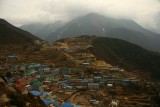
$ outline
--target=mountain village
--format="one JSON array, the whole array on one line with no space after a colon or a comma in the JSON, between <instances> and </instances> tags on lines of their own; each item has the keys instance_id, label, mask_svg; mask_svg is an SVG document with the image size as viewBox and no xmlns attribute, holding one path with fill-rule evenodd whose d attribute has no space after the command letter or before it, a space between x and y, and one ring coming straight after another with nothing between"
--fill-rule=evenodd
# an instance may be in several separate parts
<instances>
[{"instance_id":1,"label":"mountain village","mask_svg":"<svg viewBox=\"0 0 160 107\"><path fill-rule=\"evenodd\" d=\"M75 37L61 40L52 43L36 40L35 45L34 51L26 46L28 45L21 46L24 48L32 51L31 55L27 57L28 53L24 54L9 52L8 53L3 49L0 56L0 74L5 76L5 80L7 81L8 85L13 86L18 94L30 94L36 98L40 98L44 104L44 106L51 107L135 107L135 105L138 107L149 107L154 106L156 96L155 85L157 90L160 88L160 84L145 80L144 80L138 75L138 71L130 72L118 66L112 65L108 63L101 59L96 58L88 49L92 47L91 42L94 37L92 36L83 36L79 38ZM30 107L30 103L26 103L26 107ZM50 56L50 54L56 54L55 56ZM49 56L48 60L45 59ZM53 57L53 59L50 58Z\"/></svg>"}]
</instances>

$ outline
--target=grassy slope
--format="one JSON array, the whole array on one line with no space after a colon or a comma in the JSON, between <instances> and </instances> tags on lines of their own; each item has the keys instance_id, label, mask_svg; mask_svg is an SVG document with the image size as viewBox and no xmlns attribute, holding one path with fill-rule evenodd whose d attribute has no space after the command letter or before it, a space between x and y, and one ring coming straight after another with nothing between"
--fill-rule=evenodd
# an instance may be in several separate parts
<instances>
[{"instance_id":1,"label":"grassy slope","mask_svg":"<svg viewBox=\"0 0 160 107\"><path fill-rule=\"evenodd\" d=\"M92 44L94 47L90 49L98 58L103 59L112 64L113 65L118 65L125 68L125 69L132 70L137 70L149 72L152 72L153 76L156 77L160 77L160 54L149 51L146 50L138 46L122 40L109 38L103 37L99 37L101 38L96 38L93 42L93 44Z\"/></svg>"}]
</instances>

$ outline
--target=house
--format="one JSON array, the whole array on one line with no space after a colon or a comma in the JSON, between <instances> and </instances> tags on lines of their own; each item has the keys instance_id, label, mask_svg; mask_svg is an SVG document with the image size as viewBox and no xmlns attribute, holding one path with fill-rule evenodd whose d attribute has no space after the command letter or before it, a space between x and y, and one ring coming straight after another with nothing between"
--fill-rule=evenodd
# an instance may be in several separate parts
<instances>
[{"instance_id":1,"label":"house","mask_svg":"<svg viewBox=\"0 0 160 107\"><path fill-rule=\"evenodd\" d=\"M70 102L64 102L63 104L62 102L62 107L72 107L72 103Z\"/></svg>"},{"instance_id":2,"label":"house","mask_svg":"<svg viewBox=\"0 0 160 107\"><path fill-rule=\"evenodd\" d=\"M117 66L114 66L110 67L110 70L117 71L122 70Z\"/></svg>"},{"instance_id":3,"label":"house","mask_svg":"<svg viewBox=\"0 0 160 107\"><path fill-rule=\"evenodd\" d=\"M128 86L132 83L131 82L130 80L126 80L116 79L108 79L107 82L107 84L112 84L117 85Z\"/></svg>"},{"instance_id":4,"label":"house","mask_svg":"<svg viewBox=\"0 0 160 107\"><path fill-rule=\"evenodd\" d=\"M44 69L44 73L50 73L51 69L52 68L47 67L45 68Z\"/></svg>"},{"instance_id":5,"label":"house","mask_svg":"<svg viewBox=\"0 0 160 107\"><path fill-rule=\"evenodd\" d=\"M18 79L17 82L21 84L24 84L28 81L26 79L22 78L20 79Z\"/></svg>"},{"instance_id":6,"label":"house","mask_svg":"<svg viewBox=\"0 0 160 107\"><path fill-rule=\"evenodd\" d=\"M25 87L29 90L31 90L31 85L26 85Z\"/></svg>"},{"instance_id":7,"label":"house","mask_svg":"<svg viewBox=\"0 0 160 107\"><path fill-rule=\"evenodd\" d=\"M110 79L112 78L109 76L101 76L103 77L99 80L102 82L106 82L109 78Z\"/></svg>"},{"instance_id":8,"label":"house","mask_svg":"<svg viewBox=\"0 0 160 107\"><path fill-rule=\"evenodd\" d=\"M99 82L99 86L102 87L106 86L105 85L105 83L103 82Z\"/></svg>"},{"instance_id":9,"label":"house","mask_svg":"<svg viewBox=\"0 0 160 107\"><path fill-rule=\"evenodd\" d=\"M43 103L47 106L48 106L52 103L48 100L43 100Z\"/></svg>"},{"instance_id":10,"label":"house","mask_svg":"<svg viewBox=\"0 0 160 107\"><path fill-rule=\"evenodd\" d=\"M90 99L89 102L91 103L96 101L96 99Z\"/></svg>"},{"instance_id":11,"label":"house","mask_svg":"<svg viewBox=\"0 0 160 107\"><path fill-rule=\"evenodd\" d=\"M50 74L52 75L52 78L55 78L60 76L60 68L56 68L52 69Z\"/></svg>"},{"instance_id":12,"label":"house","mask_svg":"<svg viewBox=\"0 0 160 107\"><path fill-rule=\"evenodd\" d=\"M45 69L44 71L44 68L41 67L37 69L39 73L44 73Z\"/></svg>"},{"instance_id":13,"label":"house","mask_svg":"<svg viewBox=\"0 0 160 107\"><path fill-rule=\"evenodd\" d=\"M35 81L31 84L32 90L39 90L39 89L42 84L41 82L37 80L38 81Z\"/></svg>"},{"instance_id":14,"label":"house","mask_svg":"<svg viewBox=\"0 0 160 107\"><path fill-rule=\"evenodd\" d=\"M100 101L98 101L95 99L91 99L89 100L90 104L99 105Z\"/></svg>"},{"instance_id":15,"label":"house","mask_svg":"<svg viewBox=\"0 0 160 107\"><path fill-rule=\"evenodd\" d=\"M49 68L52 67L52 64L42 64L41 67L45 68Z\"/></svg>"},{"instance_id":16,"label":"house","mask_svg":"<svg viewBox=\"0 0 160 107\"><path fill-rule=\"evenodd\" d=\"M100 103L100 101L94 100L90 100L90 103L94 105L99 105Z\"/></svg>"},{"instance_id":17,"label":"house","mask_svg":"<svg viewBox=\"0 0 160 107\"><path fill-rule=\"evenodd\" d=\"M114 84L114 79L108 79L107 82L109 84Z\"/></svg>"},{"instance_id":18,"label":"house","mask_svg":"<svg viewBox=\"0 0 160 107\"><path fill-rule=\"evenodd\" d=\"M53 84L49 87L51 90L56 90L60 88L60 84L55 83Z\"/></svg>"},{"instance_id":19,"label":"house","mask_svg":"<svg viewBox=\"0 0 160 107\"><path fill-rule=\"evenodd\" d=\"M61 88L66 88L68 85L69 84L63 83L61 84Z\"/></svg>"},{"instance_id":20,"label":"house","mask_svg":"<svg viewBox=\"0 0 160 107\"><path fill-rule=\"evenodd\" d=\"M76 87L78 89L86 89L88 86L88 80L78 79L74 80L70 80L68 84L71 86Z\"/></svg>"},{"instance_id":21,"label":"house","mask_svg":"<svg viewBox=\"0 0 160 107\"><path fill-rule=\"evenodd\" d=\"M72 68L71 73L82 73L83 71L79 69L73 69Z\"/></svg>"},{"instance_id":22,"label":"house","mask_svg":"<svg viewBox=\"0 0 160 107\"><path fill-rule=\"evenodd\" d=\"M128 86L132 83L131 82L130 80L122 80L122 86Z\"/></svg>"},{"instance_id":23,"label":"house","mask_svg":"<svg viewBox=\"0 0 160 107\"><path fill-rule=\"evenodd\" d=\"M14 61L18 59L18 57L13 54L11 54L7 56L7 60L10 61Z\"/></svg>"},{"instance_id":24,"label":"house","mask_svg":"<svg viewBox=\"0 0 160 107\"><path fill-rule=\"evenodd\" d=\"M108 89L109 88L113 87L113 84L107 84Z\"/></svg>"},{"instance_id":25,"label":"house","mask_svg":"<svg viewBox=\"0 0 160 107\"><path fill-rule=\"evenodd\" d=\"M65 68L67 67L63 68L62 73L62 74L66 74L71 73L72 69L73 68Z\"/></svg>"},{"instance_id":26,"label":"house","mask_svg":"<svg viewBox=\"0 0 160 107\"><path fill-rule=\"evenodd\" d=\"M30 63L30 65L29 63L27 67L28 69L33 68L37 68L41 67L41 64L37 64L39 63L35 64L37 63Z\"/></svg>"},{"instance_id":27,"label":"house","mask_svg":"<svg viewBox=\"0 0 160 107\"><path fill-rule=\"evenodd\" d=\"M16 90L17 88L18 93L23 94L28 94L28 92L27 87L22 84L17 84L16 86Z\"/></svg>"},{"instance_id":28,"label":"house","mask_svg":"<svg viewBox=\"0 0 160 107\"><path fill-rule=\"evenodd\" d=\"M118 102L120 101L116 100L112 100L110 104L109 105L109 106L114 107L118 107Z\"/></svg>"},{"instance_id":29,"label":"house","mask_svg":"<svg viewBox=\"0 0 160 107\"><path fill-rule=\"evenodd\" d=\"M81 86L87 86L89 81L87 80L81 80L78 85Z\"/></svg>"},{"instance_id":30,"label":"house","mask_svg":"<svg viewBox=\"0 0 160 107\"><path fill-rule=\"evenodd\" d=\"M77 63L78 59L73 57L71 57L70 60L72 62Z\"/></svg>"},{"instance_id":31,"label":"house","mask_svg":"<svg viewBox=\"0 0 160 107\"><path fill-rule=\"evenodd\" d=\"M11 71L17 71L18 70L18 66L9 66L8 70L9 69Z\"/></svg>"},{"instance_id":32,"label":"house","mask_svg":"<svg viewBox=\"0 0 160 107\"><path fill-rule=\"evenodd\" d=\"M45 65L37 66L36 69L41 73L50 73L51 71L51 67L50 66L52 65L47 64L43 64Z\"/></svg>"},{"instance_id":33,"label":"house","mask_svg":"<svg viewBox=\"0 0 160 107\"><path fill-rule=\"evenodd\" d=\"M73 103L73 107L82 107L80 105L74 104Z\"/></svg>"},{"instance_id":34,"label":"house","mask_svg":"<svg viewBox=\"0 0 160 107\"><path fill-rule=\"evenodd\" d=\"M87 53L81 53L81 56L87 56Z\"/></svg>"},{"instance_id":35,"label":"house","mask_svg":"<svg viewBox=\"0 0 160 107\"><path fill-rule=\"evenodd\" d=\"M67 48L63 50L66 51L64 52L70 53L74 52L74 50L69 48Z\"/></svg>"},{"instance_id":36,"label":"house","mask_svg":"<svg viewBox=\"0 0 160 107\"><path fill-rule=\"evenodd\" d=\"M63 75L63 78L66 80L70 79L72 77L69 75Z\"/></svg>"},{"instance_id":37,"label":"house","mask_svg":"<svg viewBox=\"0 0 160 107\"><path fill-rule=\"evenodd\" d=\"M43 92L37 91L30 91L31 94L35 96L40 96L42 93Z\"/></svg>"},{"instance_id":38,"label":"house","mask_svg":"<svg viewBox=\"0 0 160 107\"><path fill-rule=\"evenodd\" d=\"M122 80L120 79L114 79L114 84L117 85L122 85Z\"/></svg>"},{"instance_id":39,"label":"house","mask_svg":"<svg viewBox=\"0 0 160 107\"><path fill-rule=\"evenodd\" d=\"M88 89L93 90L98 90L100 87L99 83L88 83Z\"/></svg>"},{"instance_id":40,"label":"house","mask_svg":"<svg viewBox=\"0 0 160 107\"><path fill-rule=\"evenodd\" d=\"M19 68L19 70L26 70L27 68L28 67L24 65L20 65Z\"/></svg>"},{"instance_id":41,"label":"house","mask_svg":"<svg viewBox=\"0 0 160 107\"><path fill-rule=\"evenodd\" d=\"M94 83L95 82L99 82L102 78L101 76L96 76L94 77L93 78Z\"/></svg>"},{"instance_id":42,"label":"house","mask_svg":"<svg viewBox=\"0 0 160 107\"><path fill-rule=\"evenodd\" d=\"M51 81L43 81L43 85L50 85L51 83Z\"/></svg>"},{"instance_id":43,"label":"house","mask_svg":"<svg viewBox=\"0 0 160 107\"><path fill-rule=\"evenodd\" d=\"M90 63L85 62L81 64L83 65L81 66L88 67Z\"/></svg>"},{"instance_id":44,"label":"house","mask_svg":"<svg viewBox=\"0 0 160 107\"><path fill-rule=\"evenodd\" d=\"M55 107L59 107L60 106L59 103L60 102L54 101L53 104Z\"/></svg>"},{"instance_id":45,"label":"house","mask_svg":"<svg viewBox=\"0 0 160 107\"><path fill-rule=\"evenodd\" d=\"M68 84L64 83L62 83L61 86L62 88L67 89L65 88L69 89L73 89L73 86L69 86Z\"/></svg>"},{"instance_id":46,"label":"house","mask_svg":"<svg viewBox=\"0 0 160 107\"><path fill-rule=\"evenodd\" d=\"M85 62L91 63L91 62L96 60L94 55L90 53L81 53L80 56L84 61L85 59Z\"/></svg>"},{"instance_id":47,"label":"house","mask_svg":"<svg viewBox=\"0 0 160 107\"><path fill-rule=\"evenodd\" d=\"M88 45L84 45L80 44L82 45L75 45L74 48L77 49L86 49L90 47Z\"/></svg>"}]
</instances>

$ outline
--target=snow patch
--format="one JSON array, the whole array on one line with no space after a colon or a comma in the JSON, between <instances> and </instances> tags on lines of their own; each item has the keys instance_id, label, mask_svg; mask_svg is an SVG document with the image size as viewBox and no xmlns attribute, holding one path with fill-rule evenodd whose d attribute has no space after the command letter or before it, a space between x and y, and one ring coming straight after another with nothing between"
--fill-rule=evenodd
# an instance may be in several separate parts
<instances>
[{"instance_id":1,"label":"snow patch","mask_svg":"<svg viewBox=\"0 0 160 107\"><path fill-rule=\"evenodd\" d=\"M105 29L103 27L102 31L105 32Z\"/></svg>"}]
</instances>

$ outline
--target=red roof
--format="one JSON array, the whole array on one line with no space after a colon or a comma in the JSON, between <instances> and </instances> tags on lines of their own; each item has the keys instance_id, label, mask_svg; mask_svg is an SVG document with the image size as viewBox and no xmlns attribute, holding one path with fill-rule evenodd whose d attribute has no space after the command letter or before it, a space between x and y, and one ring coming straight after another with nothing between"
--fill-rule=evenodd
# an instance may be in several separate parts
<instances>
[{"instance_id":1,"label":"red roof","mask_svg":"<svg viewBox=\"0 0 160 107\"><path fill-rule=\"evenodd\" d=\"M16 87L17 89L22 90L27 89L25 88L27 87L22 84L17 84Z\"/></svg>"},{"instance_id":2,"label":"red roof","mask_svg":"<svg viewBox=\"0 0 160 107\"><path fill-rule=\"evenodd\" d=\"M18 79L20 80L16 80L21 83L27 81L24 79Z\"/></svg>"},{"instance_id":3,"label":"red roof","mask_svg":"<svg viewBox=\"0 0 160 107\"><path fill-rule=\"evenodd\" d=\"M20 83L31 81L35 79L37 77L31 77L33 78L28 78L16 80Z\"/></svg>"}]
</instances>

